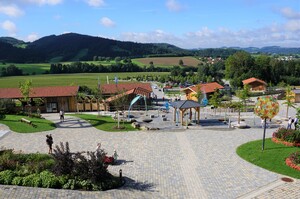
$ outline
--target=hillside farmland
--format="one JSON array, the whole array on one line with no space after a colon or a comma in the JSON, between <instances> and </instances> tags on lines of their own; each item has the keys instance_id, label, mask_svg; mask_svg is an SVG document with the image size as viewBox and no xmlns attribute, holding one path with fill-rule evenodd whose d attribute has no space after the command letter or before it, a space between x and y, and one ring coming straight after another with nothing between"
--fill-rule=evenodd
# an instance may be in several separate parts
<instances>
[{"instance_id":1,"label":"hillside farmland","mask_svg":"<svg viewBox=\"0 0 300 199\"><path fill-rule=\"evenodd\" d=\"M170 66L179 65L179 60L181 60L183 61L183 65L188 66L192 66L196 67L201 61L194 57L151 57L149 58L143 58L133 59L132 61L135 63L139 65L145 65L147 66L152 61L155 66Z\"/></svg>"}]
</instances>

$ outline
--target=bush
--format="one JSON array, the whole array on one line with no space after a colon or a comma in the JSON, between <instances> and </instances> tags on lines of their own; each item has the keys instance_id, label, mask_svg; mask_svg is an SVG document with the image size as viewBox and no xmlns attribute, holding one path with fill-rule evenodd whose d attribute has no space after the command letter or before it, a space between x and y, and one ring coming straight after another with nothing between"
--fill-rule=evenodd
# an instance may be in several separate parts
<instances>
[{"instance_id":1,"label":"bush","mask_svg":"<svg viewBox=\"0 0 300 199\"><path fill-rule=\"evenodd\" d=\"M287 129L283 127L284 128L280 128L275 132L273 133L273 137L274 137L281 140L293 143L300 143L300 130L288 129Z\"/></svg>"},{"instance_id":2,"label":"bush","mask_svg":"<svg viewBox=\"0 0 300 199\"><path fill-rule=\"evenodd\" d=\"M299 152L292 153L289 157L289 158L294 164L299 165L300 165L300 152L298 151Z\"/></svg>"},{"instance_id":3,"label":"bush","mask_svg":"<svg viewBox=\"0 0 300 199\"><path fill-rule=\"evenodd\" d=\"M65 175L72 174L74 163L72 156L73 155L70 151L68 142L67 141L64 147L64 145L61 141L60 144L60 148L57 144L56 147L54 150L53 156L55 160L55 162L54 166L52 170L56 175Z\"/></svg>"},{"instance_id":4,"label":"bush","mask_svg":"<svg viewBox=\"0 0 300 199\"><path fill-rule=\"evenodd\" d=\"M49 171L44 171L40 173L39 176L42 182L42 187L45 188L59 188L61 187L59 179L54 174Z\"/></svg>"},{"instance_id":5,"label":"bush","mask_svg":"<svg viewBox=\"0 0 300 199\"><path fill-rule=\"evenodd\" d=\"M6 171L1 171L0 174L0 184L4 184L8 185L11 184L12 181L16 175L12 170L4 170Z\"/></svg>"},{"instance_id":6,"label":"bush","mask_svg":"<svg viewBox=\"0 0 300 199\"><path fill-rule=\"evenodd\" d=\"M22 181L22 185L24 186L33 187L41 187L42 183L41 179L40 178L39 174L30 174L30 175L23 177Z\"/></svg>"},{"instance_id":7,"label":"bush","mask_svg":"<svg viewBox=\"0 0 300 199\"><path fill-rule=\"evenodd\" d=\"M21 186L22 185L23 177L18 176L14 178L11 183L13 185Z\"/></svg>"}]
</instances>

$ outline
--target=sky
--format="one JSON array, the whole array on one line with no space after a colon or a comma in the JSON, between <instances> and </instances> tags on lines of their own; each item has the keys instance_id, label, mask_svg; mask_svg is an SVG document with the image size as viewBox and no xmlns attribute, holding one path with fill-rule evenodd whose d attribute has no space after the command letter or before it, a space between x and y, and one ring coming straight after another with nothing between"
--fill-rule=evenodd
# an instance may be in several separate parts
<instances>
[{"instance_id":1,"label":"sky","mask_svg":"<svg viewBox=\"0 0 300 199\"><path fill-rule=\"evenodd\" d=\"M300 0L0 0L0 36L8 36L27 41L33 41L48 35L60 35L70 32L113 39L123 41L130 41L144 43L169 43L185 49L200 48L239 47L262 47L267 46L300 47Z\"/></svg>"}]
</instances>

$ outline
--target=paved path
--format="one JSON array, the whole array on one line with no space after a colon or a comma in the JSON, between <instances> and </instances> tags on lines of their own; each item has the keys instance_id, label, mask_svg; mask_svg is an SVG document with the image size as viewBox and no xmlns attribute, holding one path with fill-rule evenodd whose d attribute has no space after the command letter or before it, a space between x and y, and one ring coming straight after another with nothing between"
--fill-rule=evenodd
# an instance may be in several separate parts
<instances>
[{"instance_id":1,"label":"paved path","mask_svg":"<svg viewBox=\"0 0 300 199\"><path fill-rule=\"evenodd\" d=\"M186 130L147 132L143 131L135 132L119 132L115 133L99 131L82 120L66 115L66 122L60 123L56 114L47 114L45 118L55 122L58 128L52 131L28 134L23 134L11 132L0 138L0 145L27 153L32 152L47 153L47 146L45 142L45 135L51 133L54 139L54 144L68 141L71 151L88 151L95 150L97 142L101 142L108 154L112 154L114 149L118 150L120 164L109 167L110 172L118 174L119 169L122 169L127 182L123 188L101 192L89 192L10 186L0 185L0 198L98 198L169 198L173 199L200 198L294 198L300 198L300 181L296 180L292 183L286 183L280 180L281 176L255 166L239 158L235 153L236 147L251 140L261 139L262 129L253 128L240 130L233 130L218 128L213 129L204 127ZM267 136L270 137L274 129L267 129Z\"/></svg>"}]
</instances>

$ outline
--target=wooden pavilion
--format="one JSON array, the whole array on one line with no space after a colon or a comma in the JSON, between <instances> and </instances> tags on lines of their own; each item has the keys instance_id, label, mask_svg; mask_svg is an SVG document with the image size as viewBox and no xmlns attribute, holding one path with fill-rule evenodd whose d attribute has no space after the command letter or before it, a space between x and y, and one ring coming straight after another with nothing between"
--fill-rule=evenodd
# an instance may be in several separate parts
<instances>
[{"instance_id":1,"label":"wooden pavilion","mask_svg":"<svg viewBox=\"0 0 300 199\"><path fill-rule=\"evenodd\" d=\"M189 110L190 115L189 113L190 121L192 118L192 109L194 109L197 114L197 122L199 125L200 115L200 107L204 107L204 105L202 105L199 103L192 100L182 100L178 101L175 101L171 103L171 105L174 109L174 121L176 121L176 113L179 109L180 113L180 120L182 125L183 123L183 119L185 112Z\"/></svg>"}]
</instances>

